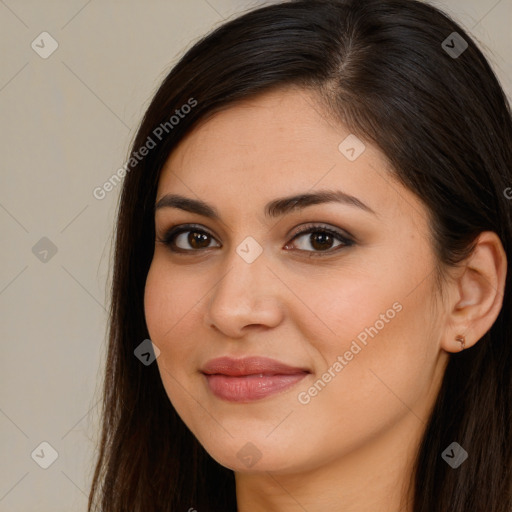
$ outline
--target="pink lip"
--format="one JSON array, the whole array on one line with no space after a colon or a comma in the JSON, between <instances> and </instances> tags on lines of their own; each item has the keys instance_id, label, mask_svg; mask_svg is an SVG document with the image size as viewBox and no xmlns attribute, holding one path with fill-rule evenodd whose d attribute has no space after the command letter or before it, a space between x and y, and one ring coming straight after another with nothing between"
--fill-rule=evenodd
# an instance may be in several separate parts
<instances>
[{"instance_id":1,"label":"pink lip","mask_svg":"<svg viewBox=\"0 0 512 512\"><path fill-rule=\"evenodd\" d=\"M228 401L239 402L248 402L260 399L287 389L301 380L310 372L306 368L293 367L272 359L260 357L249 357L241 359L233 359L226 356L209 361L201 370L205 377L210 390L217 397Z\"/></svg>"}]
</instances>

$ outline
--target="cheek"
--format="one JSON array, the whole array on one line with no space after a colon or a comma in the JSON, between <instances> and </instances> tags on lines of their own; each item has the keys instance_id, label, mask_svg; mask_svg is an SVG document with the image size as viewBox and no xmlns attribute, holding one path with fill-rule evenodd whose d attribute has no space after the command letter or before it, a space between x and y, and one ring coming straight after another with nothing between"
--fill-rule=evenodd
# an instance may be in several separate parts
<instances>
[{"instance_id":1,"label":"cheek","mask_svg":"<svg viewBox=\"0 0 512 512\"><path fill-rule=\"evenodd\" d=\"M368 292L364 286L352 295L352 302L339 303L330 318L333 330L340 335L320 338L317 347L325 365L309 388L302 387L301 403L310 402L303 406L309 410L309 418L317 418L334 437L342 431L349 437L354 436L354 442L365 433L369 435L396 421L398 417L418 408L417 414L423 418L422 404L431 389L435 363L435 344L432 339L430 311L426 305L430 297L426 286L422 285L409 295L398 286Z\"/></svg>"},{"instance_id":2,"label":"cheek","mask_svg":"<svg viewBox=\"0 0 512 512\"><path fill-rule=\"evenodd\" d=\"M165 331L169 329L172 324L168 312L169 310L167 302L169 297L166 292L168 285L164 276L160 274L154 264L152 264L147 277L144 293L144 308L146 323L151 340L162 350L161 344Z\"/></svg>"},{"instance_id":3,"label":"cheek","mask_svg":"<svg viewBox=\"0 0 512 512\"><path fill-rule=\"evenodd\" d=\"M165 262L155 256L148 273L144 293L144 307L147 326L152 340L158 345L158 342L165 344L167 339L171 339L175 328L179 328L181 324L192 311L200 296L188 291L195 290L193 286L184 285L183 281L178 278L178 273L166 267Z\"/></svg>"},{"instance_id":4,"label":"cheek","mask_svg":"<svg viewBox=\"0 0 512 512\"><path fill-rule=\"evenodd\" d=\"M336 285L330 284L316 293L310 287L308 295L303 292L312 313L301 317L301 330L311 342L317 356L315 365L317 385L310 388L303 386L298 390L304 392L302 403L311 399L306 407L315 410L314 414L337 414L333 405L339 404L345 412L340 413L342 422L347 424L353 422L344 413L351 410L351 418L357 423L358 414L362 421L368 414L385 416L389 413L407 410L407 404L413 404L429 391L436 360L435 320L429 304L432 299L429 279L424 279L426 273L409 265L409 273L404 267L401 275L380 274L352 275ZM415 288L410 283L422 283Z\"/></svg>"},{"instance_id":5,"label":"cheek","mask_svg":"<svg viewBox=\"0 0 512 512\"><path fill-rule=\"evenodd\" d=\"M175 395L174 388L186 385L186 380L190 378L190 373L196 371L198 360L197 354L201 349L201 345L198 341L199 319L197 312L202 303L201 299L204 295L203 288L196 286L191 282L187 283L176 270L168 269L164 261L155 257L148 273L144 294L144 305L146 322L151 341L161 350L157 362L164 384L170 395Z\"/></svg>"},{"instance_id":6,"label":"cheek","mask_svg":"<svg viewBox=\"0 0 512 512\"><path fill-rule=\"evenodd\" d=\"M308 439L309 445L300 449L304 459L338 455L365 442L412 411L425 420L419 401L430 385L432 354L430 335L432 320L430 310L426 305L430 299L427 280L411 292L413 282L420 283L427 273L406 266L393 273L384 271L382 265L375 264L375 268L349 268L338 278L306 275L302 277L282 271L283 281L293 284L293 294L283 291L284 321L294 332L294 338L301 345L294 348L314 365L316 376L291 394L284 415L282 401L261 408L259 421L253 421L248 429L247 416L219 414L229 432L241 439L253 436L257 445L282 454L283 460L303 444L303 431L321 433ZM146 320L151 339L162 350L157 363L169 399L191 431L208 446L227 452L232 439L223 441L225 434L193 397L207 399L193 374L201 357L208 353L208 328L201 323L206 311L205 294L213 284L200 279L197 273L167 268L164 261L156 259L148 272L144 297ZM341 371L336 371L335 363L340 355L346 362ZM306 405L298 399L300 392L309 394L310 402ZM270 424L279 426L272 438L267 438ZM330 367L335 376L326 382L325 373ZM293 411L292 421L282 421L289 411ZM212 431L219 437L217 441L210 440Z\"/></svg>"},{"instance_id":7,"label":"cheek","mask_svg":"<svg viewBox=\"0 0 512 512\"><path fill-rule=\"evenodd\" d=\"M194 348L187 337L182 335L188 329L194 329L193 325L189 325L194 316L193 309L198 299L185 291L190 288L181 286L176 277L176 272L166 272L164 265L154 262L151 266L146 281L144 296L144 305L146 322L151 341L160 349L160 354L156 361L165 387L170 398L176 395L175 387L185 379L185 369L191 366L190 360Z\"/></svg>"},{"instance_id":8,"label":"cheek","mask_svg":"<svg viewBox=\"0 0 512 512\"><path fill-rule=\"evenodd\" d=\"M186 342L178 343L177 333L184 328L192 316L190 311L194 304L173 276L176 272L165 272L165 266L154 260L148 273L144 293L144 306L146 322L151 341L160 349L160 354L156 361L164 389L170 401L190 429L192 425L188 424L187 417L183 418L183 411L188 411L191 407L187 400L187 393L182 392L187 384L187 376L185 372L186 362L190 356L191 344Z\"/></svg>"}]
</instances>

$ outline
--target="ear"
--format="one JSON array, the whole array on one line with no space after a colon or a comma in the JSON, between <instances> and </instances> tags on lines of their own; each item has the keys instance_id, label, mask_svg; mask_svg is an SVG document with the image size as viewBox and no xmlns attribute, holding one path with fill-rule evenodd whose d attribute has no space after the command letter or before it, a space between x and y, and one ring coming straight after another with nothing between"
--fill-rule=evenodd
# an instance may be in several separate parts
<instances>
[{"instance_id":1,"label":"ear","mask_svg":"<svg viewBox=\"0 0 512 512\"><path fill-rule=\"evenodd\" d=\"M458 269L454 281L448 285L450 288L446 328L441 341L442 348L448 352L461 352L461 343L455 339L461 334L465 339L465 349L475 345L490 329L498 316L502 306L507 270L507 258L500 239L495 232L486 231L479 235L473 252Z\"/></svg>"}]
</instances>

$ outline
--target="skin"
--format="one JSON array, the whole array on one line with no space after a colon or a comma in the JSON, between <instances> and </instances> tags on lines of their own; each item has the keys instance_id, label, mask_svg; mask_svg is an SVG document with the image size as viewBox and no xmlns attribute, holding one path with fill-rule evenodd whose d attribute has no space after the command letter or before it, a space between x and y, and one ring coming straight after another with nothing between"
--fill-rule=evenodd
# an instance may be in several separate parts
<instances>
[{"instance_id":1,"label":"skin","mask_svg":"<svg viewBox=\"0 0 512 512\"><path fill-rule=\"evenodd\" d=\"M205 201L218 209L220 221L172 207L158 209L155 214L156 246L145 289L145 313L151 339L161 352L157 362L166 393L182 419L214 459L235 472L239 512L278 511L404 512L411 510L406 491L414 457L451 353L461 349L454 336L464 334L468 350L491 326L500 311L506 272L506 258L498 237L489 231L481 235L472 257L452 271L441 293L434 282L436 259L429 236L428 211L419 198L394 179L384 154L365 140L366 150L354 161L349 161L337 148L351 131L328 120L313 92L287 87L230 107L195 128L177 147L164 166L158 186L157 200L171 193ZM311 373L293 388L251 403L230 403L213 396L199 370L209 359L226 355L237 357L254 355L270 357L291 365L308 368ZM277 198L327 189L342 190L368 205L376 214L344 203L317 204L271 219L264 216L264 205ZM397 302L402 307L355 356L306 404L299 402L298 393L307 391L344 354L361 332L373 325ZM356 243L345 247L334 237L323 252L308 233L293 240L299 226L319 224L354 235ZM212 236L192 247L186 233L173 239L186 253L176 253L160 241L171 227L189 223L198 224ZM250 235L264 250L254 262L248 264L235 250ZM236 454L249 442L249 453L262 457L250 467Z\"/></svg>"}]
</instances>

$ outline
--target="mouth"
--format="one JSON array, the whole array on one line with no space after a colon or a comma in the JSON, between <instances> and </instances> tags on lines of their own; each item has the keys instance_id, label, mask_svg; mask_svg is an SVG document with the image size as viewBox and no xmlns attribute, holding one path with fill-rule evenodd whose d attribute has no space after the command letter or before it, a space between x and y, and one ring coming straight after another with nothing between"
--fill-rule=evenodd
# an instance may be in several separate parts
<instances>
[{"instance_id":1,"label":"mouth","mask_svg":"<svg viewBox=\"0 0 512 512\"><path fill-rule=\"evenodd\" d=\"M200 371L205 377L208 388L216 397L226 401L233 402L245 403L261 399L287 390L311 373L308 369L288 365L272 359L259 357L249 357L241 359L235 359L227 357L222 357L208 362Z\"/></svg>"}]
</instances>

